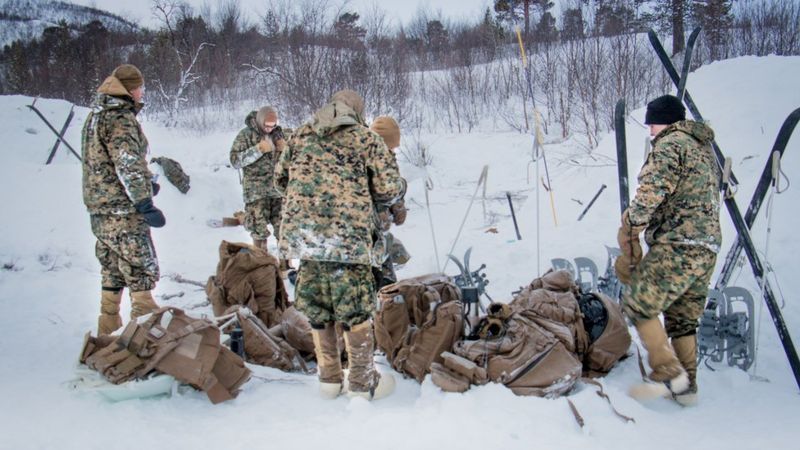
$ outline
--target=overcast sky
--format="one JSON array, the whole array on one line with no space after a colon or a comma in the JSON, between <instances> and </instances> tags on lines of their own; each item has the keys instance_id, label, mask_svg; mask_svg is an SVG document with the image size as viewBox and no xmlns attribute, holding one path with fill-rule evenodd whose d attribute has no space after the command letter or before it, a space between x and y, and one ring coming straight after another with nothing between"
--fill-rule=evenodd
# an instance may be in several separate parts
<instances>
[{"instance_id":1,"label":"overcast sky","mask_svg":"<svg viewBox=\"0 0 800 450\"><path fill-rule=\"evenodd\" d=\"M440 10L443 17L452 19L471 18L477 18L481 16L486 7L490 5L493 0L349 0L347 9L359 12L366 11L371 5L376 4L394 21L395 25L407 23L415 14L418 8L426 8L435 15ZM152 2L145 0L128 1L114 0L72 0L73 3L91 6L109 11L122 16L126 19L144 26L155 27L157 23L153 18L150 8ZM266 11L266 0L241 0L242 9L247 13L252 24ZM204 3L210 4L213 11L218 0L190 0L186 2L199 8ZM334 0L334 4L342 4L341 0Z\"/></svg>"}]
</instances>

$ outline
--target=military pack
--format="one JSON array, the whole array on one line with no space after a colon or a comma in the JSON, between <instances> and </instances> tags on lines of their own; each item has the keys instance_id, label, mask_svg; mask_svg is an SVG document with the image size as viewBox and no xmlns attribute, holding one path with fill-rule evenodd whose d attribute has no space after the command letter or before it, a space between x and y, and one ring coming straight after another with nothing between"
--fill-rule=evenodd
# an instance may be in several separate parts
<instances>
[{"instance_id":1,"label":"military pack","mask_svg":"<svg viewBox=\"0 0 800 450\"><path fill-rule=\"evenodd\" d=\"M235 314L236 322L243 332L244 356L247 361L256 364L286 371L300 371L309 372L305 360L312 355L314 350L310 324L307 319L292 306L284 311L282 322L269 329L248 307L234 306L229 310L231 314Z\"/></svg>"},{"instance_id":2,"label":"military pack","mask_svg":"<svg viewBox=\"0 0 800 450\"><path fill-rule=\"evenodd\" d=\"M222 240L219 249L219 260L215 274L209 278L205 288L215 316L222 316L231 306L238 305L245 306L257 316L268 328L280 323L284 310L289 307L288 295L280 275L278 260L264 249L245 243L233 243Z\"/></svg>"},{"instance_id":3,"label":"military pack","mask_svg":"<svg viewBox=\"0 0 800 450\"><path fill-rule=\"evenodd\" d=\"M99 372L111 383L118 384L131 380L142 379L152 372L164 373L205 392L214 404L235 398L240 388L250 377L250 373L239 356L220 344L220 330L209 320L190 317L178 308L165 307L137 320L131 320L119 336L104 335L96 338L87 333L79 361Z\"/></svg>"},{"instance_id":4,"label":"military pack","mask_svg":"<svg viewBox=\"0 0 800 450\"><path fill-rule=\"evenodd\" d=\"M379 291L380 305L375 317L375 334L378 348L383 351L395 370L420 382L430 370L431 364L442 362L441 353L452 350L454 344L463 337L463 317L460 290L448 276L432 274L404 280L384 287Z\"/></svg>"},{"instance_id":5,"label":"military pack","mask_svg":"<svg viewBox=\"0 0 800 450\"><path fill-rule=\"evenodd\" d=\"M622 358L626 356L631 340L619 306L604 294L582 294L568 271L551 271L522 289L509 304L497 303L490 304L486 314L467 338L455 344L452 354L442 355L442 361L432 366L432 381L444 390L462 392L474 384L478 385L491 381L504 384L517 394L553 397L567 393L582 376L597 376L605 374Z\"/></svg>"}]
</instances>

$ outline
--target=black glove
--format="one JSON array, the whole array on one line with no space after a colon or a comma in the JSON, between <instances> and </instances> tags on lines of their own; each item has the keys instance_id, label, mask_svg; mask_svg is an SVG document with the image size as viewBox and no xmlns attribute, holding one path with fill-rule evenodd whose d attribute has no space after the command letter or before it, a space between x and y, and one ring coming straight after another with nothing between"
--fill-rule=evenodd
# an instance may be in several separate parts
<instances>
[{"instance_id":1,"label":"black glove","mask_svg":"<svg viewBox=\"0 0 800 450\"><path fill-rule=\"evenodd\" d=\"M143 215L145 221L149 226L157 228L163 227L166 222L164 214L159 209L154 206L152 199L147 199L141 201L134 206L137 212Z\"/></svg>"},{"instance_id":2,"label":"black glove","mask_svg":"<svg viewBox=\"0 0 800 450\"><path fill-rule=\"evenodd\" d=\"M269 134L273 141L273 142L281 139L285 139L285 136L280 126L275 126Z\"/></svg>"},{"instance_id":3,"label":"black glove","mask_svg":"<svg viewBox=\"0 0 800 450\"><path fill-rule=\"evenodd\" d=\"M158 194L160 190L160 186L157 182L153 181L151 181L152 191L153 192L152 195L154 197Z\"/></svg>"}]
</instances>

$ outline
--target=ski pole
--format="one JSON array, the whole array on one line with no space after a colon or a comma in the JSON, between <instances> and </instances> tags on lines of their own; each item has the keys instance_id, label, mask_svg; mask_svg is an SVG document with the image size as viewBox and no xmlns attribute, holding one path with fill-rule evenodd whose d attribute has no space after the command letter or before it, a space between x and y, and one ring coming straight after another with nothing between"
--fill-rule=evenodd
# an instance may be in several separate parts
<instances>
[{"instance_id":1,"label":"ski pole","mask_svg":"<svg viewBox=\"0 0 800 450\"><path fill-rule=\"evenodd\" d=\"M545 171L545 175L547 182L547 190L549 194L550 202L555 226L557 227L558 225L551 179L549 173L545 152L542 149L541 156ZM541 117L538 111L534 110L534 121L536 133L536 139L539 143L539 148L543 149L543 140L541 128Z\"/></svg>"},{"instance_id":2,"label":"ski pole","mask_svg":"<svg viewBox=\"0 0 800 450\"><path fill-rule=\"evenodd\" d=\"M597 199L607 186L603 183L601 187L599 190L591 200L584 210L580 215L577 220L580 221L585 215L592 206Z\"/></svg>"},{"instance_id":3,"label":"ski pole","mask_svg":"<svg viewBox=\"0 0 800 450\"><path fill-rule=\"evenodd\" d=\"M764 254L763 258L765 266L769 267L769 246L773 220L773 216L774 196L780 192L778 186L778 181L780 174L780 169L781 155L779 151L774 151L771 156L771 174L772 178L771 182L772 188L772 192L767 201L767 224ZM761 326L764 302L759 302L759 309L754 356L753 377L757 379L758 355L761 332ZM761 281L760 290L760 295L763 299L765 295L766 278L767 274L765 273Z\"/></svg>"},{"instance_id":4,"label":"ski pole","mask_svg":"<svg viewBox=\"0 0 800 450\"><path fill-rule=\"evenodd\" d=\"M472 206L476 197L481 186L485 181L487 177L489 165L485 165L482 170L481 174L478 180L475 191L471 199L459 229L456 237L448 253L452 254L459 239L464 226L467 219ZM443 267L441 272L443 273L449 262L449 258Z\"/></svg>"},{"instance_id":5,"label":"ski pole","mask_svg":"<svg viewBox=\"0 0 800 450\"><path fill-rule=\"evenodd\" d=\"M511 194L507 191L506 194L513 221L516 234L517 240L521 240L521 236L519 230L517 221L512 201Z\"/></svg>"},{"instance_id":6,"label":"ski pole","mask_svg":"<svg viewBox=\"0 0 800 450\"><path fill-rule=\"evenodd\" d=\"M438 248L437 243L435 236L434 225L430 205L429 196L429 192L434 189L433 182L430 177L427 177L425 184L425 193L426 207L428 215L432 238L437 267L437 271L441 273L444 271L441 268L438 252Z\"/></svg>"}]
</instances>

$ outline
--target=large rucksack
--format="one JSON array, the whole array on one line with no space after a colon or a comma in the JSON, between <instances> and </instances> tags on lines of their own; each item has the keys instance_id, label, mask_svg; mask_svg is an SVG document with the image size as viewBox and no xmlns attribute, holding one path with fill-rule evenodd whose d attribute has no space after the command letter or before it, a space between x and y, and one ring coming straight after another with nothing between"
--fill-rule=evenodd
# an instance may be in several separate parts
<instances>
[{"instance_id":1,"label":"large rucksack","mask_svg":"<svg viewBox=\"0 0 800 450\"><path fill-rule=\"evenodd\" d=\"M510 304L515 310L528 311L538 323L558 336L567 349L575 353L584 364L584 375L597 376L608 373L615 364L626 355L631 343L628 328L619 305L606 295L599 293L582 293L569 272L565 270L551 271L536 279L516 296Z\"/></svg>"},{"instance_id":2,"label":"large rucksack","mask_svg":"<svg viewBox=\"0 0 800 450\"><path fill-rule=\"evenodd\" d=\"M250 373L239 356L220 344L220 330L207 319L192 318L178 308L164 307L129 323L119 336L102 336L95 338L87 334L81 354L80 362L101 373L106 379L115 384L145 377L153 371L164 373L205 392L213 403L218 403L235 397L241 385L249 379Z\"/></svg>"},{"instance_id":3,"label":"large rucksack","mask_svg":"<svg viewBox=\"0 0 800 450\"><path fill-rule=\"evenodd\" d=\"M625 356L630 343L630 336L618 305L602 294L582 294L569 273L565 271L551 271L524 288L509 304L492 303L473 336L457 344L452 355L444 355L443 364L433 366L433 381L443 389L460 392L467 389L470 384L481 384L488 381L501 382L520 395L556 396L567 392L583 374L592 376L606 374L620 358ZM485 369L486 377L482 378L478 369Z\"/></svg>"},{"instance_id":4,"label":"large rucksack","mask_svg":"<svg viewBox=\"0 0 800 450\"><path fill-rule=\"evenodd\" d=\"M463 315L459 289L448 276L432 274L404 280L384 287L379 292L379 309L375 317L375 332L377 345L385 354L394 369L421 382L429 371L432 363L442 361L440 353L452 350L454 344L463 337Z\"/></svg>"},{"instance_id":5,"label":"large rucksack","mask_svg":"<svg viewBox=\"0 0 800 450\"><path fill-rule=\"evenodd\" d=\"M569 390L580 377L582 365L576 354L565 346L563 339L568 332L567 326L557 331L553 326L545 328L535 313L526 310L516 311L498 304L491 304L489 310L489 316L480 323L477 332L478 339L465 340L456 344L454 353L474 363L479 367L485 368L488 379L506 385L516 394L554 397L562 394Z\"/></svg>"},{"instance_id":6,"label":"large rucksack","mask_svg":"<svg viewBox=\"0 0 800 450\"><path fill-rule=\"evenodd\" d=\"M233 305L247 306L268 328L280 324L283 312L289 305L288 296L280 274L278 260L263 249L246 243L233 243L222 240L219 249L220 259L214 276L210 277L206 285L206 291L215 316L221 316Z\"/></svg>"}]
</instances>

